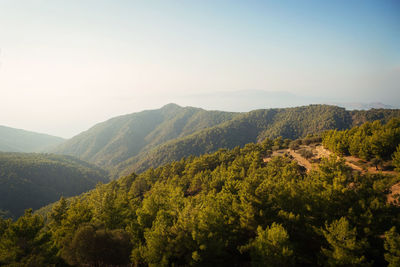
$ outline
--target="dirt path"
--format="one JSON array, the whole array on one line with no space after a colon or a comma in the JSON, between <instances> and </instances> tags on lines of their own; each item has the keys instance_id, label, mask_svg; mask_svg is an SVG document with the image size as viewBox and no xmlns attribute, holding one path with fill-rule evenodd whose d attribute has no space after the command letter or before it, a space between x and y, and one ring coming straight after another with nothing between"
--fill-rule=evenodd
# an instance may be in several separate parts
<instances>
[{"instance_id":1,"label":"dirt path","mask_svg":"<svg viewBox=\"0 0 400 267\"><path fill-rule=\"evenodd\" d=\"M363 173L366 173L366 171L364 170L359 166L351 162L355 162L359 160L359 159L356 158L351 156L347 156L342 158L346 159L344 160L346 161L346 165L347 165L353 169L359 171Z\"/></svg>"},{"instance_id":2,"label":"dirt path","mask_svg":"<svg viewBox=\"0 0 400 267\"><path fill-rule=\"evenodd\" d=\"M391 192L392 193L388 194L387 199L389 203L392 203L398 205L400 204L397 202L397 196L395 196L400 194L400 183L398 183L394 185L391 188Z\"/></svg>"},{"instance_id":3,"label":"dirt path","mask_svg":"<svg viewBox=\"0 0 400 267\"><path fill-rule=\"evenodd\" d=\"M267 157L263 158L264 163L265 162L269 162L270 161L272 157L280 156L287 154L291 155L298 163L300 165L306 168L307 172L308 172L312 169L312 165L308 160L303 157L298 153L292 150L288 149L283 149L275 151L274 151L271 156L271 157Z\"/></svg>"},{"instance_id":4,"label":"dirt path","mask_svg":"<svg viewBox=\"0 0 400 267\"><path fill-rule=\"evenodd\" d=\"M317 157L320 158L324 157L328 157L333 153L323 147L322 145L317 145L319 146L316 146Z\"/></svg>"},{"instance_id":5,"label":"dirt path","mask_svg":"<svg viewBox=\"0 0 400 267\"><path fill-rule=\"evenodd\" d=\"M309 172L312 168L312 164L307 159L303 157L298 153L292 150L288 150L289 154L298 162L298 164L306 168L307 172Z\"/></svg>"}]
</instances>

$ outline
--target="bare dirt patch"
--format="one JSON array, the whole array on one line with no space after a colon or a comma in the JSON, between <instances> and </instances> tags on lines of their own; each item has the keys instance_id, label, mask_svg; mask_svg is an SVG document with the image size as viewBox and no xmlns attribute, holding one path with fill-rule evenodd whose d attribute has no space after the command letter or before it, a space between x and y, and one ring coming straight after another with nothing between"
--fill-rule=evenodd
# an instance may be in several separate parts
<instances>
[{"instance_id":1,"label":"bare dirt patch","mask_svg":"<svg viewBox=\"0 0 400 267\"><path fill-rule=\"evenodd\" d=\"M391 187L391 192L387 197L388 202L393 204L398 205L400 204L398 201L398 197L400 194L400 183L397 183Z\"/></svg>"},{"instance_id":2,"label":"bare dirt patch","mask_svg":"<svg viewBox=\"0 0 400 267\"><path fill-rule=\"evenodd\" d=\"M289 154L297 161L299 165L304 166L302 167L306 168L307 172L311 171L312 167L312 165L310 161L303 157L298 153L293 150L289 150Z\"/></svg>"}]
</instances>

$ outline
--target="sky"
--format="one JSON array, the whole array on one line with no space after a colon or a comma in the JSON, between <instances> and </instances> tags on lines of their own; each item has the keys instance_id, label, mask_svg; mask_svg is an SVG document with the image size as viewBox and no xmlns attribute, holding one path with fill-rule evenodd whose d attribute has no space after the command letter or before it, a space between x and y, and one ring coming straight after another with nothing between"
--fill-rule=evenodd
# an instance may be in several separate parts
<instances>
[{"instance_id":1,"label":"sky","mask_svg":"<svg viewBox=\"0 0 400 267\"><path fill-rule=\"evenodd\" d=\"M381 0L295 1L284 0L280 1L164 0L157 1L79 0L0 0L0 125L41 132L68 138L100 122L115 116L160 107L172 101L183 106L194 105L205 108L237 110L235 105L225 106L223 95L240 95L240 99L250 111L253 99L234 92L257 91L284 94L306 99L319 99L326 102L379 102L398 107L400 102L400 1ZM266 100L265 109L272 105Z\"/></svg>"}]
</instances>

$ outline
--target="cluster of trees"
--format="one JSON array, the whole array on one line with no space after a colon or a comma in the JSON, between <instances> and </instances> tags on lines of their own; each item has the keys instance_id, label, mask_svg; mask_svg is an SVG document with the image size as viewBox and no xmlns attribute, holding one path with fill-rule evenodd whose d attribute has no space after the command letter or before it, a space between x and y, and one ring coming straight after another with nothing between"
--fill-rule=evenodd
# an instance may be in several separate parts
<instances>
[{"instance_id":1,"label":"cluster of trees","mask_svg":"<svg viewBox=\"0 0 400 267\"><path fill-rule=\"evenodd\" d=\"M103 170L91 164L79 160L70 156L64 156L47 154L29 153L10 153L0 152L0 216L7 217L17 217L23 214L25 209L30 208L37 209L52 202L56 201L62 196L72 196L80 194L94 188L98 182L109 182L108 174Z\"/></svg>"},{"instance_id":2,"label":"cluster of trees","mask_svg":"<svg viewBox=\"0 0 400 267\"><path fill-rule=\"evenodd\" d=\"M385 124L383 124L379 121L369 122L362 124L361 126L355 127L349 130L340 131L334 130L326 131L323 135L323 145L327 148L339 154L346 155L352 155L367 160L377 159L378 160L389 160L400 143L400 118L393 118Z\"/></svg>"},{"instance_id":3,"label":"cluster of trees","mask_svg":"<svg viewBox=\"0 0 400 267\"><path fill-rule=\"evenodd\" d=\"M46 225L41 215L34 215L29 211L16 221L0 220L0 265L11 266L17 262L39 266L50 264L88 266L122 265L132 263L137 265L168 266L198 265L205 266L221 265L226 266L276 266L321 265L344 266L397 266L400 261L400 207L386 202L389 189L400 178L378 174L365 174L353 173L342 160L334 157L322 160L318 169L307 173L295 162L286 157L275 157L267 163L263 163L262 156L275 145L285 145L283 141L269 139L259 144L248 144L242 149L223 150L197 157L192 156L142 173L123 177L108 184L98 186L86 194L70 199L60 199L46 216Z\"/></svg>"}]
</instances>

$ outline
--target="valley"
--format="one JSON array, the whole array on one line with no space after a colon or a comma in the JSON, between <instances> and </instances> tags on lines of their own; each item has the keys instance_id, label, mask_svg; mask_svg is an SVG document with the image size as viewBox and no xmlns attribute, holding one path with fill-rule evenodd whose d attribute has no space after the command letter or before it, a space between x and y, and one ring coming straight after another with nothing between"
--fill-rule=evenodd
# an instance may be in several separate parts
<instances>
[{"instance_id":1,"label":"valley","mask_svg":"<svg viewBox=\"0 0 400 267\"><path fill-rule=\"evenodd\" d=\"M109 182L108 174L103 170L93 165L69 156L54 155L34 153L20 153L0 152L0 210L3 216L17 218L24 214L24 210L31 208L36 209L56 201L62 196L67 197L78 195L94 188L96 184Z\"/></svg>"}]
</instances>

